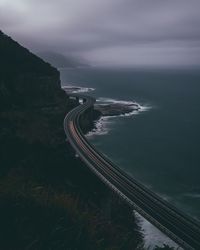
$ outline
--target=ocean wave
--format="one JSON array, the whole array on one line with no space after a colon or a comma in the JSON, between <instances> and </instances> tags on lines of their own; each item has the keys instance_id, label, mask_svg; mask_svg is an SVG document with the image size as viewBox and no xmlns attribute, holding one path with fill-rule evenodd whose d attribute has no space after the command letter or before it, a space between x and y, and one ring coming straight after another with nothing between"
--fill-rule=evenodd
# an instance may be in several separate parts
<instances>
[{"instance_id":1,"label":"ocean wave","mask_svg":"<svg viewBox=\"0 0 200 250\"><path fill-rule=\"evenodd\" d=\"M109 98L107 98L101 97L97 99L97 102L103 103L107 104L106 103L110 104L108 103L112 103L116 104L115 103L119 104L130 105L138 105L138 103L131 101L120 100Z\"/></svg>"},{"instance_id":2,"label":"ocean wave","mask_svg":"<svg viewBox=\"0 0 200 250\"><path fill-rule=\"evenodd\" d=\"M178 248L178 245L165 235L159 230L154 226L138 213L136 212L134 212L135 215L139 225L141 228L143 233L144 239L145 248L152 250L154 249L156 245L161 247L164 244L166 244L171 247ZM179 248L180 250L183 248Z\"/></svg>"},{"instance_id":3,"label":"ocean wave","mask_svg":"<svg viewBox=\"0 0 200 250\"><path fill-rule=\"evenodd\" d=\"M113 119L117 117L128 117L132 116L137 115L141 112L148 111L152 107L148 105L142 105L136 102L132 101L120 100L109 98L108 98L101 97L96 100L97 104L119 104L131 106L133 107L133 111L123 114L112 116L103 116L97 121L95 123L94 129L87 134L87 136L99 135L103 135L108 134L112 124L114 120ZM95 91L95 88L76 86L75 84L71 83L65 86L61 87L68 93L85 93L93 91ZM139 107L137 111L135 108L136 106Z\"/></svg>"},{"instance_id":4,"label":"ocean wave","mask_svg":"<svg viewBox=\"0 0 200 250\"><path fill-rule=\"evenodd\" d=\"M85 87L70 85L65 86L61 87L68 93L83 93L90 92L96 90L93 88Z\"/></svg>"},{"instance_id":5,"label":"ocean wave","mask_svg":"<svg viewBox=\"0 0 200 250\"><path fill-rule=\"evenodd\" d=\"M108 117L101 117L100 119L96 121L94 125L94 129L88 132L86 136L89 137L91 137L97 135L105 135L109 133L112 121L111 122L110 117L106 116Z\"/></svg>"},{"instance_id":6,"label":"ocean wave","mask_svg":"<svg viewBox=\"0 0 200 250\"><path fill-rule=\"evenodd\" d=\"M131 107L132 106L134 108L136 106L140 108L136 111L137 110L134 110L131 112L117 116L115 117L124 116L131 116L139 113L142 112L150 110L152 107L150 105L146 104L139 104L138 102L132 101L119 100L110 98L107 98L101 97L97 99L97 103L104 104L118 104L127 105Z\"/></svg>"},{"instance_id":7,"label":"ocean wave","mask_svg":"<svg viewBox=\"0 0 200 250\"><path fill-rule=\"evenodd\" d=\"M123 114L110 116L103 116L97 121L95 123L94 129L87 134L89 137L97 135L103 135L108 134L111 129L112 126L115 121L115 118L120 117L130 117L136 115L137 115L141 112L144 112L149 110L150 108L151 110L151 106L147 105L142 105L138 103L133 101L117 100L116 99L100 97L96 100L97 102L97 104L103 104L101 105L109 104L113 104L111 103L118 104L127 105L131 107L132 105L134 110L135 107L136 105L140 109L131 111L131 112Z\"/></svg>"}]
</instances>

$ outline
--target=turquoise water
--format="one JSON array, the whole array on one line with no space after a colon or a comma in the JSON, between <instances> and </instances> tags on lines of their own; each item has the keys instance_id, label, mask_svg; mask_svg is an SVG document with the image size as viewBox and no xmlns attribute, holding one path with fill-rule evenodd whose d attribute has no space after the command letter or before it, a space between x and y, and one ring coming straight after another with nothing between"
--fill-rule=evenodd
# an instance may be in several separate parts
<instances>
[{"instance_id":1,"label":"turquoise water","mask_svg":"<svg viewBox=\"0 0 200 250\"><path fill-rule=\"evenodd\" d=\"M196 218L200 219L200 72L196 71L149 71L98 69L61 69L62 85L73 84L71 85L96 88L89 94L93 95L98 99L103 97L109 99L129 101L135 101L146 107L151 107L146 111L132 116L111 118L105 121L104 128L108 132L88 137L92 143L128 173L140 181L166 199L187 213Z\"/></svg>"}]
</instances>

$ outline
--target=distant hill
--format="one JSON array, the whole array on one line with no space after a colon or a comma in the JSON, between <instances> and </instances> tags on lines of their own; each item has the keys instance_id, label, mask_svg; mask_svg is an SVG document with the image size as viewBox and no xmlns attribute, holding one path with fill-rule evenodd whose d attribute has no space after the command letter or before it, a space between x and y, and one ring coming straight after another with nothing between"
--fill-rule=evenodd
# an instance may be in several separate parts
<instances>
[{"instance_id":1,"label":"distant hill","mask_svg":"<svg viewBox=\"0 0 200 250\"><path fill-rule=\"evenodd\" d=\"M0 104L0 108L7 107L15 105L33 105L41 104L48 101L54 101L57 95L61 93L60 84L60 78L59 71L48 63L44 61L40 58L33 54L27 49L23 47L7 35L0 31Z\"/></svg>"},{"instance_id":2,"label":"distant hill","mask_svg":"<svg viewBox=\"0 0 200 250\"><path fill-rule=\"evenodd\" d=\"M65 56L61 54L54 52L48 51L44 51L42 52L38 52L37 55L41 57L44 60L48 62L55 67L61 68L64 67L74 68L79 67L88 66L87 63L86 63L71 56Z\"/></svg>"}]
</instances>

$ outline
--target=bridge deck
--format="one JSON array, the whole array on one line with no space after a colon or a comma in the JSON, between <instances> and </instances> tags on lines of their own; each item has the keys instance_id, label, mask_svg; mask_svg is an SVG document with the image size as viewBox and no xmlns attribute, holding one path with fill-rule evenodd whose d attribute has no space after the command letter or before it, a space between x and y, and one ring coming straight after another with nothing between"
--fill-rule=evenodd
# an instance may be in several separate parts
<instances>
[{"instance_id":1,"label":"bridge deck","mask_svg":"<svg viewBox=\"0 0 200 250\"><path fill-rule=\"evenodd\" d=\"M91 97L79 95L72 95L84 99L85 102L68 113L64 121L64 129L70 143L80 157L93 172L107 185L130 205L134 209L163 232L185 249L200 249L200 224L189 217L148 189L143 185L123 172L120 168L115 165L106 157L95 149L95 147L91 145L82 133L79 122L81 115L83 115L85 111L94 105L95 99Z\"/></svg>"}]
</instances>

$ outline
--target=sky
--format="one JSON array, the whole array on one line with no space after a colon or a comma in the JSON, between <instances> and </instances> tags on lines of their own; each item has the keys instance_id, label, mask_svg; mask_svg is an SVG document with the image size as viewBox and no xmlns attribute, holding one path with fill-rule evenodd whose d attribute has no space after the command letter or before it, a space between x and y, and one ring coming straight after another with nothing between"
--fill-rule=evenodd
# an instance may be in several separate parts
<instances>
[{"instance_id":1,"label":"sky","mask_svg":"<svg viewBox=\"0 0 200 250\"><path fill-rule=\"evenodd\" d=\"M87 61L92 65L99 66L142 67L200 67L200 0L55 0L0 0L0 29L27 47L34 52L41 51L51 51L82 58Z\"/></svg>"}]
</instances>

